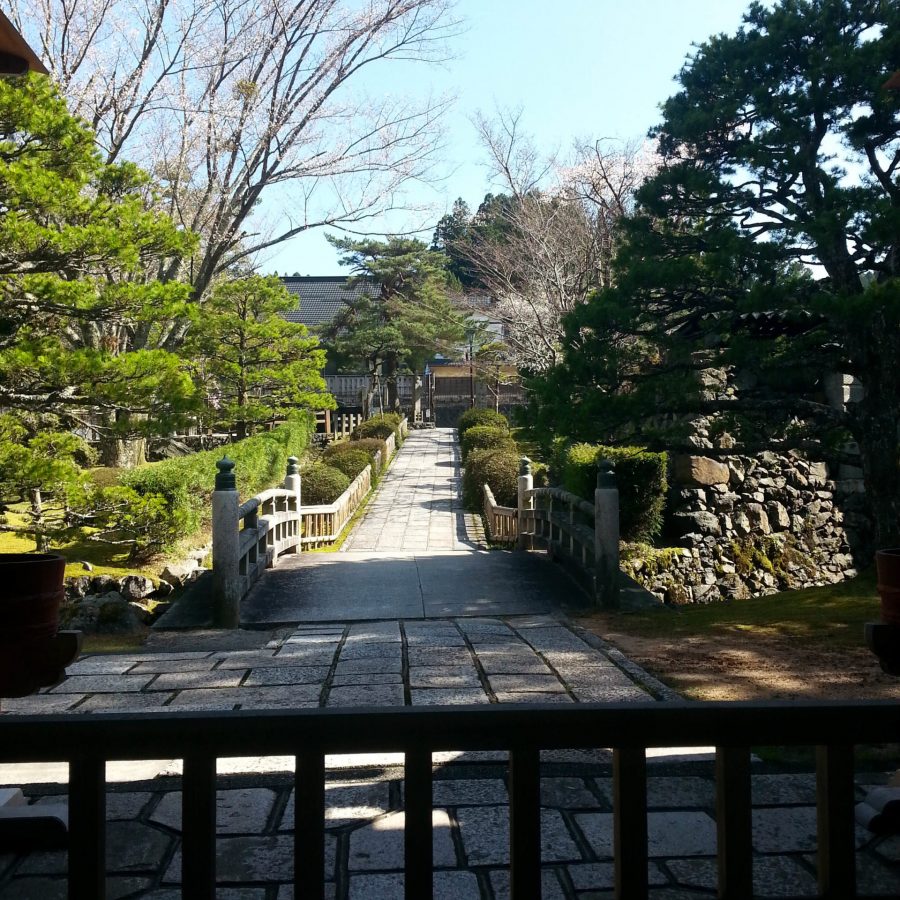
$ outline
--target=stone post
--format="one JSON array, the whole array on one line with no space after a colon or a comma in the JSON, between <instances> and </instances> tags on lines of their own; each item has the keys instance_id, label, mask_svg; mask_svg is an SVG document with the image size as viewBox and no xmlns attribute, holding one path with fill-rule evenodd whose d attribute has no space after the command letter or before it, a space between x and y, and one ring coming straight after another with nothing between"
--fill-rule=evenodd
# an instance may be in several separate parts
<instances>
[{"instance_id":1,"label":"stone post","mask_svg":"<svg viewBox=\"0 0 900 900\"><path fill-rule=\"evenodd\" d=\"M296 515L290 534L297 538L297 544L294 552L301 553L302 524L301 501L301 477L299 473L299 461L297 457L291 455L287 461L286 475L282 485L283 489L294 492L296 499L295 507Z\"/></svg>"},{"instance_id":2,"label":"stone post","mask_svg":"<svg viewBox=\"0 0 900 900\"><path fill-rule=\"evenodd\" d=\"M533 478L531 470L531 462L528 458L523 456L520 461L520 473L518 479L518 490L517 515L519 532L517 542L517 549L524 550L533 550L533 544L530 534L525 534L524 532L529 523L528 511L534 510L534 498L526 493L533 489Z\"/></svg>"},{"instance_id":3,"label":"stone post","mask_svg":"<svg viewBox=\"0 0 900 900\"><path fill-rule=\"evenodd\" d=\"M239 573L240 548L239 525L239 499L234 472L235 463L226 456L216 462L218 472L215 479L215 488L212 494L212 543L213 567L212 580L214 625L221 628L238 628L240 624L240 603L242 595L241 577Z\"/></svg>"},{"instance_id":4,"label":"stone post","mask_svg":"<svg viewBox=\"0 0 900 900\"><path fill-rule=\"evenodd\" d=\"M297 496L299 509L299 505L301 490L301 477L299 473L299 462L298 458L294 456L290 456L287 461L286 475L282 485L283 489L293 491Z\"/></svg>"},{"instance_id":5,"label":"stone post","mask_svg":"<svg viewBox=\"0 0 900 900\"><path fill-rule=\"evenodd\" d=\"M595 494L595 535L594 544L596 572L595 577L595 597L605 607L618 607L619 591L619 541L620 537L619 512L619 494L616 483L614 464L609 459L604 459L599 464Z\"/></svg>"}]
</instances>

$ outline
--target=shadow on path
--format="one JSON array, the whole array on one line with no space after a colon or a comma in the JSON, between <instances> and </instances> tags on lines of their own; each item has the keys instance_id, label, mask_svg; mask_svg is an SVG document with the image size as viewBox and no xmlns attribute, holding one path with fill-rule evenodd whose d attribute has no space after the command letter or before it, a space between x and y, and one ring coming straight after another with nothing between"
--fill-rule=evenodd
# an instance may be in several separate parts
<instances>
[{"instance_id":1,"label":"shadow on path","mask_svg":"<svg viewBox=\"0 0 900 900\"><path fill-rule=\"evenodd\" d=\"M449 553L423 555L355 552L336 554L303 554L268 572L242 604L242 625L249 627L265 627L302 622L440 618L452 616L512 616L554 612L563 604L583 601L575 586L558 569L524 553Z\"/></svg>"}]
</instances>

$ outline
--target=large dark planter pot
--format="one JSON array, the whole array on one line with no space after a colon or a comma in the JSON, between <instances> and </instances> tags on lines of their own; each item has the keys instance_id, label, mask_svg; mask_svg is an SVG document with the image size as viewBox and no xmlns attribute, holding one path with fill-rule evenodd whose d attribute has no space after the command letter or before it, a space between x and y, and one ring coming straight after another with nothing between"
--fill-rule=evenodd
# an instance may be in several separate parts
<instances>
[{"instance_id":1,"label":"large dark planter pot","mask_svg":"<svg viewBox=\"0 0 900 900\"><path fill-rule=\"evenodd\" d=\"M56 554L0 554L0 697L19 697L32 693L40 687L54 683L62 677L57 653L53 650L59 624L59 609L64 596L65 558Z\"/></svg>"},{"instance_id":2,"label":"large dark planter pot","mask_svg":"<svg viewBox=\"0 0 900 900\"><path fill-rule=\"evenodd\" d=\"M881 599L881 616L883 622L896 626L900 626L900 548L876 551L877 588Z\"/></svg>"}]
</instances>

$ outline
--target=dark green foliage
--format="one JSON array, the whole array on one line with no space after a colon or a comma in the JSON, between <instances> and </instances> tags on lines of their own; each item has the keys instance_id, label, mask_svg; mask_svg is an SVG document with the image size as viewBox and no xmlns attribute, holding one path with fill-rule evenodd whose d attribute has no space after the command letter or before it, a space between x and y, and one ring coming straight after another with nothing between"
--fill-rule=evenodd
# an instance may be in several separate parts
<instances>
[{"instance_id":1,"label":"dark green foliage","mask_svg":"<svg viewBox=\"0 0 900 900\"><path fill-rule=\"evenodd\" d=\"M531 417L545 435L558 433L570 439L688 449L689 421L703 414L714 432L727 431L745 454L778 447L820 454L856 441L880 547L900 544L900 468L896 449L900 422L900 206L897 147L900 140L900 91L883 86L900 67L900 4L883 0L783 0L774 4L751 4L736 35L715 35L696 49L679 74L680 90L663 105L663 121L655 131L662 167L639 190L636 214L624 228L615 263L616 284L577 308L567 320L559 366L530 385L538 399ZM851 373L862 389L860 399L839 410L823 401L823 375ZM715 370L733 372L735 390L715 386Z\"/></svg>"},{"instance_id":2,"label":"dark green foliage","mask_svg":"<svg viewBox=\"0 0 900 900\"><path fill-rule=\"evenodd\" d=\"M463 413L458 420L457 426L461 442L467 429L478 426L491 426L497 428L509 428L509 422L505 416L493 410L481 408L472 408Z\"/></svg>"},{"instance_id":3,"label":"dark green foliage","mask_svg":"<svg viewBox=\"0 0 900 900\"><path fill-rule=\"evenodd\" d=\"M572 445L562 456L560 471L562 486L593 504L599 462L605 458L614 462L620 503L620 527L622 539L628 541L650 541L661 532L667 489L667 454L649 452L637 447L613 447L583 444Z\"/></svg>"},{"instance_id":4,"label":"dark green foliage","mask_svg":"<svg viewBox=\"0 0 900 900\"><path fill-rule=\"evenodd\" d=\"M311 416L300 414L271 431L262 433L220 449L201 452L184 457L146 465L125 473L121 482L122 488L129 488L142 498L157 521L157 531L168 533L167 544L173 543L175 534L180 538L189 537L210 520L210 498L216 473L216 461L225 454L234 460L239 492L245 498L279 483L284 478L288 456L301 455L308 446L314 426ZM153 497L163 498L167 520L163 522L158 507L146 502Z\"/></svg>"},{"instance_id":5,"label":"dark green foliage","mask_svg":"<svg viewBox=\"0 0 900 900\"><path fill-rule=\"evenodd\" d=\"M507 429L485 425L478 425L465 430L460 441L463 464L474 450L484 449L515 448L515 442Z\"/></svg>"},{"instance_id":6,"label":"dark green foliage","mask_svg":"<svg viewBox=\"0 0 900 900\"><path fill-rule=\"evenodd\" d=\"M365 451L373 461L377 453L381 453L382 464L387 462L387 448L383 439L377 438L362 438L354 441L342 441L331 444L325 449L323 455L327 460L348 452L361 450Z\"/></svg>"},{"instance_id":7,"label":"dark green foliage","mask_svg":"<svg viewBox=\"0 0 900 900\"><path fill-rule=\"evenodd\" d=\"M333 503L350 486L351 480L343 471L331 465L321 463L313 466L303 472L301 478L301 498L304 506L320 505Z\"/></svg>"},{"instance_id":8,"label":"dark green foliage","mask_svg":"<svg viewBox=\"0 0 900 900\"><path fill-rule=\"evenodd\" d=\"M483 485L488 484L498 505L515 507L517 503L519 466L519 455L514 446L509 448L474 450L468 458L463 476L463 498L466 508L475 511L481 510L483 502Z\"/></svg>"},{"instance_id":9,"label":"dark green foliage","mask_svg":"<svg viewBox=\"0 0 900 900\"><path fill-rule=\"evenodd\" d=\"M364 450L348 450L339 454L332 455L328 460L328 465L341 471L345 474L352 480L356 478L372 461L369 453Z\"/></svg>"}]
</instances>

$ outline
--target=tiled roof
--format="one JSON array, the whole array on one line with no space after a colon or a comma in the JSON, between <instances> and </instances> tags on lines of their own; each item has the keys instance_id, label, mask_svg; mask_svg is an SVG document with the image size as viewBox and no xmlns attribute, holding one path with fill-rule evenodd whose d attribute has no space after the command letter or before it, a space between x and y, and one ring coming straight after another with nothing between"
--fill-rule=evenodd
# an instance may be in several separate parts
<instances>
[{"instance_id":1,"label":"tiled roof","mask_svg":"<svg viewBox=\"0 0 900 900\"><path fill-rule=\"evenodd\" d=\"M289 321L302 323L309 327L328 324L332 321L346 302L355 300L367 292L372 293L376 286L370 282L361 281L347 289L347 276L283 276L281 280L289 292L298 298L298 306L297 310L286 313L285 318Z\"/></svg>"}]
</instances>

